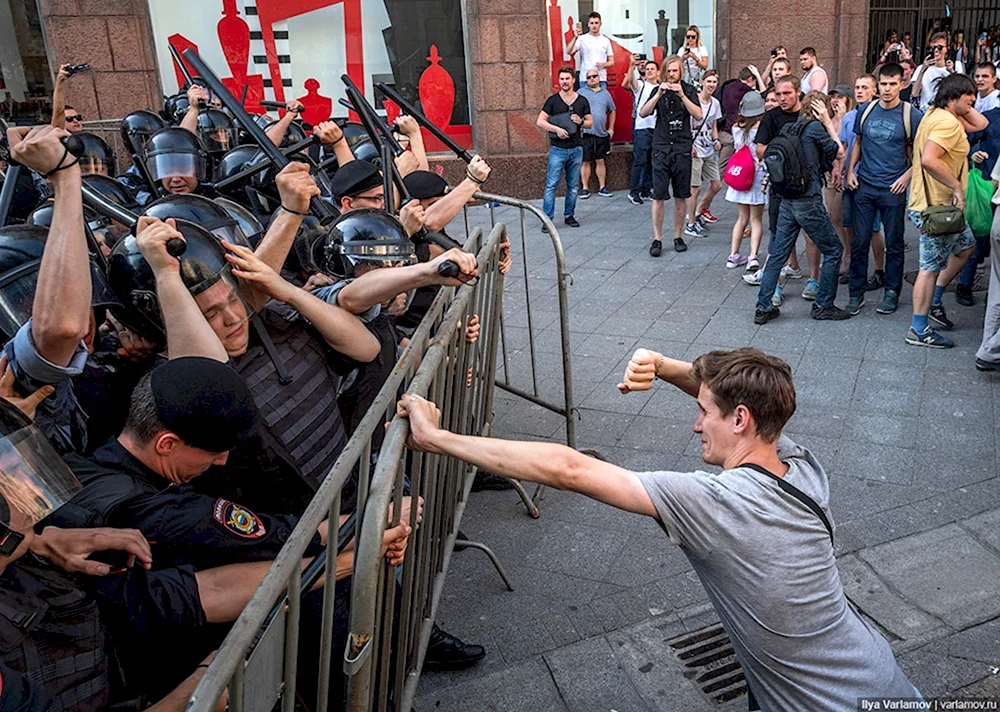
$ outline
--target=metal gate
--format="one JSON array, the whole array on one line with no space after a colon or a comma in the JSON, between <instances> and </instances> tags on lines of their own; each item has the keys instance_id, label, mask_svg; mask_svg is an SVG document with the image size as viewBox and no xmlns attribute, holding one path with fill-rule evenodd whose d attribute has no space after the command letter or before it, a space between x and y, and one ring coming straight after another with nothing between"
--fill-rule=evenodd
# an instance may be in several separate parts
<instances>
[{"instance_id":1,"label":"metal gate","mask_svg":"<svg viewBox=\"0 0 1000 712\"><path fill-rule=\"evenodd\" d=\"M974 64L977 39L982 32L989 32L991 28L1000 25L1000 4L995 0L870 0L870 17L867 47L867 68L875 66L890 32L894 30L899 33L900 39L907 32L912 35L911 51L915 62L919 65L926 52L926 39L937 21L940 30L952 32L962 30L973 62L965 68L969 75Z\"/></svg>"}]
</instances>

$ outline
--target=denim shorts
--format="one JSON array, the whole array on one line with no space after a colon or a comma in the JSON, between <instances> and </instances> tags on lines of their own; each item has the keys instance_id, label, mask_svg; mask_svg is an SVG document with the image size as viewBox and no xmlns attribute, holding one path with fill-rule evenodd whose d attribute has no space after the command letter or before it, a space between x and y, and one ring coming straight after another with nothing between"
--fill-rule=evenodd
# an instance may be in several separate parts
<instances>
[{"instance_id":1,"label":"denim shorts","mask_svg":"<svg viewBox=\"0 0 1000 712\"><path fill-rule=\"evenodd\" d=\"M925 234L922 229L923 222L918 211L908 210L909 217L920 233L919 269L924 271L937 272L943 271L947 264L949 257L976 245L976 240L967 222L961 232L940 236L933 237Z\"/></svg>"}]
</instances>

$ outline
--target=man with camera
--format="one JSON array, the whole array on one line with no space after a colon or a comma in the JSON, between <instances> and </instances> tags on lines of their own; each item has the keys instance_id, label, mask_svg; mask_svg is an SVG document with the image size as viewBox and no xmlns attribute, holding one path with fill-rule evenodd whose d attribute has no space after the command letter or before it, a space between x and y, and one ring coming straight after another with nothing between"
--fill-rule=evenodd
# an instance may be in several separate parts
<instances>
[{"instance_id":1,"label":"man with camera","mask_svg":"<svg viewBox=\"0 0 1000 712\"><path fill-rule=\"evenodd\" d=\"M926 111L933 106L941 80L953 73L953 67L949 67L947 59L948 35L944 32L937 32L931 36L927 55L913 78L911 95L914 101L919 103L921 110Z\"/></svg>"},{"instance_id":2,"label":"man with camera","mask_svg":"<svg viewBox=\"0 0 1000 712\"><path fill-rule=\"evenodd\" d=\"M63 64L57 74L53 93L51 125L57 128L63 128L71 133L77 133L83 131L83 116L75 109L65 103L66 83L70 77L77 73L90 70L89 64L81 64L77 65Z\"/></svg>"},{"instance_id":3,"label":"man with camera","mask_svg":"<svg viewBox=\"0 0 1000 712\"><path fill-rule=\"evenodd\" d=\"M639 109L638 115L644 118L656 113L653 141L653 194L652 217L654 237L648 253L655 258L662 254L662 236L664 216L664 202L670 198L670 187L673 187L674 207L674 249L678 252L686 252L687 246L681 236L685 225L686 201L691 195L692 153L693 138L690 121L691 117L700 122L703 112L696 90L692 85L682 81L682 59L676 55L665 58L661 73L659 87Z\"/></svg>"}]
</instances>

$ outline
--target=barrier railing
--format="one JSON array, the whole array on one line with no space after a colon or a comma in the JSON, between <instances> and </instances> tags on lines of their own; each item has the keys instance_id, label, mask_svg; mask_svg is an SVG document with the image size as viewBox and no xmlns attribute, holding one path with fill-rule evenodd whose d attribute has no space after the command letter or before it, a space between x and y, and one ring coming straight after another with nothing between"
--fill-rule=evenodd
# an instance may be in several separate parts
<instances>
[{"instance_id":1,"label":"barrier railing","mask_svg":"<svg viewBox=\"0 0 1000 712\"><path fill-rule=\"evenodd\" d=\"M406 709L413 698L435 611L472 478L465 465L450 459L414 456L406 468L405 423L395 418L385 436L370 483L371 437L394 414L400 387L428 395L443 407L445 425L461 432L489 432L503 281L497 263L506 228L499 223L485 240L482 230L474 230L464 248L478 255L480 278L457 289L442 289L385 383L201 679L187 705L189 712L209 712L226 691L232 712L269 712L280 699L282 711L291 712L299 700L313 710L341 709L344 673L348 676L349 709L359 711ZM302 574L303 559L322 521L337 522L341 508L341 489L356 468L359 479L354 574L349 598L346 586L328 576L322 591L307 592L315 579ZM417 527L418 507L409 508L412 532L398 585L396 568L387 564L381 550L384 530L402 517L404 490L412 497L424 497L423 522ZM474 343L467 342L464 327L474 313L480 317L480 338ZM325 571L336 571L336 546L331 544L325 553ZM344 611L350 610L349 637ZM393 505L391 522L387 514L390 500Z\"/></svg>"},{"instance_id":2,"label":"barrier railing","mask_svg":"<svg viewBox=\"0 0 1000 712\"><path fill-rule=\"evenodd\" d=\"M530 383L525 383L525 377L517 378L510 367L506 321L502 313L500 319L500 347L502 374L496 380L497 387L557 414L565 419L566 444L576 449L575 427L577 415L573 394L570 349L570 326L567 287L573 278L567 273L564 249L557 229L552 220L538 207L527 202L509 197L478 192L473 197L488 204L491 227L497 225L496 210L497 206L509 206L518 209L518 219L504 221L508 225L518 225L520 229L520 252L524 273L524 310L527 326ZM558 395L546 397L540 392L538 372L537 337L532 306L532 281L529 277L529 262L526 230L529 225L534 229L544 227L552 244L555 261L555 276L558 294L559 325L562 362L562 401L557 402ZM540 516L538 504L544 494L544 487L539 485L529 499L520 483L515 482L515 487L530 515L536 518ZM467 205L464 215L466 234L470 234L470 209ZM512 306L508 304L506 313L512 313ZM597 452L587 451L598 456ZM520 311L519 303L515 308Z\"/></svg>"}]
</instances>

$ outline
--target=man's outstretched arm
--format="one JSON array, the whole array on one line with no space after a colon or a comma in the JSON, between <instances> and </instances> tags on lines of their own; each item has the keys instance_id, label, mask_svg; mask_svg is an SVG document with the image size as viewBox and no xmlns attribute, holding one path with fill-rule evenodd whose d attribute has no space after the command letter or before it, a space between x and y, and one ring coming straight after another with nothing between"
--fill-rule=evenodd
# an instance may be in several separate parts
<instances>
[{"instance_id":1,"label":"man's outstretched arm","mask_svg":"<svg viewBox=\"0 0 1000 712\"><path fill-rule=\"evenodd\" d=\"M456 457L486 470L517 479L535 482L559 489L580 493L623 510L654 517L658 516L656 508L641 482L633 472L587 456L569 447L557 444L506 440L455 434L439 428L440 412L436 405L418 396L405 394L399 402L397 414L410 420L410 434L407 443L411 449Z\"/></svg>"}]
</instances>

